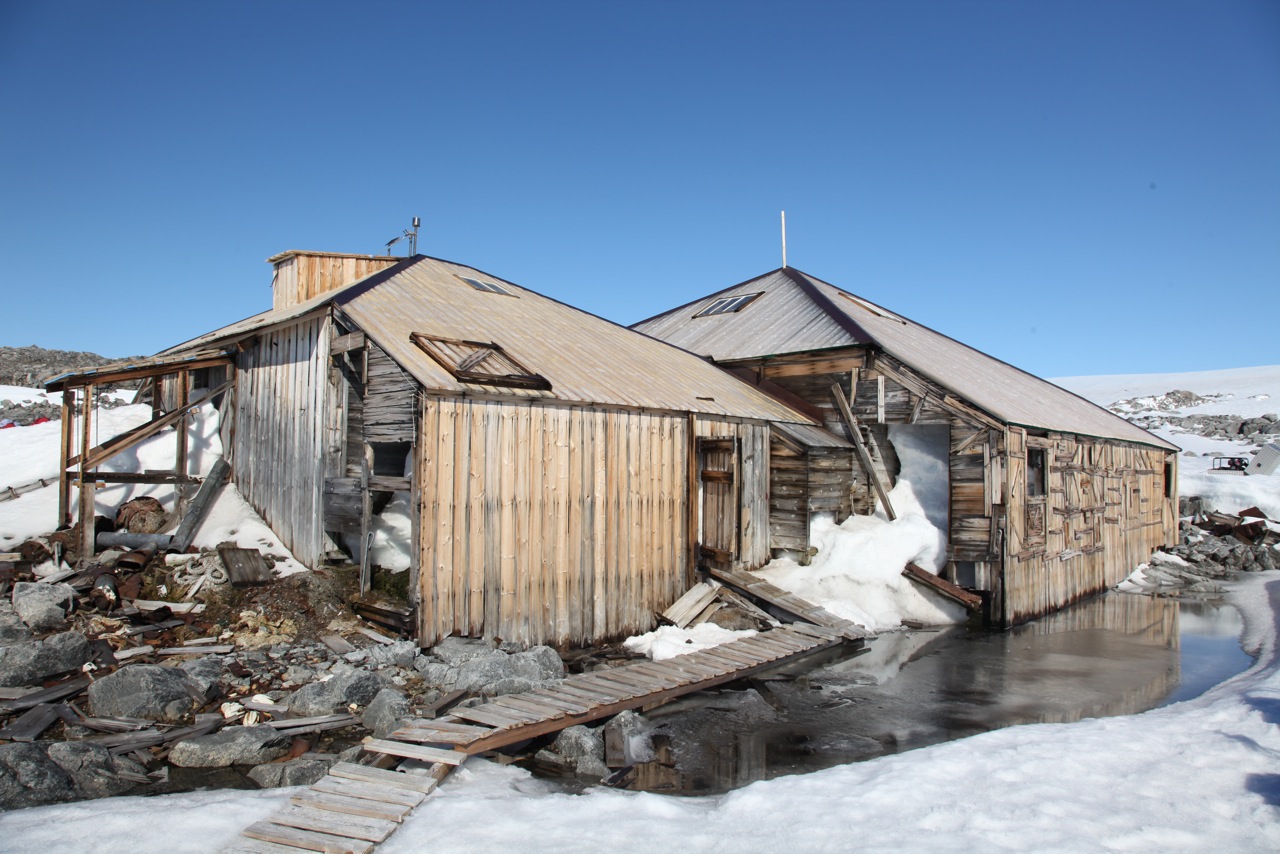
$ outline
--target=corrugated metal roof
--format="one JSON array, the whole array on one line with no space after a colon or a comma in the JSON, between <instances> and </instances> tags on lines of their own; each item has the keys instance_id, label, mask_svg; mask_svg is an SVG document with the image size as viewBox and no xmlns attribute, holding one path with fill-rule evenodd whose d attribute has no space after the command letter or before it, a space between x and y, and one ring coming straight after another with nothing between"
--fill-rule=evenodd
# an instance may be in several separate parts
<instances>
[{"instance_id":1,"label":"corrugated metal roof","mask_svg":"<svg viewBox=\"0 0 1280 854\"><path fill-rule=\"evenodd\" d=\"M1025 427L1124 440L1177 451L1177 447L1094 404L1059 387L792 267L774 271L637 324L633 328L665 339L681 347L723 361L872 344L1001 421ZM764 294L738 313L699 318L693 317L720 296L764 290Z\"/></svg>"},{"instance_id":2,"label":"corrugated metal roof","mask_svg":"<svg viewBox=\"0 0 1280 854\"><path fill-rule=\"evenodd\" d=\"M298 305L259 314L166 351L172 352L245 335L301 316L332 303L426 388L660 409L808 424L809 419L696 355L572 307L475 268L438 259L417 256L397 266ZM461 382L410 339L411 332L436 337L495 343L528 369L550 380L551 390L507 388ZM478 290L460 279L464 276L498 283L513 296Z\"/></svg>"}]
</instances>

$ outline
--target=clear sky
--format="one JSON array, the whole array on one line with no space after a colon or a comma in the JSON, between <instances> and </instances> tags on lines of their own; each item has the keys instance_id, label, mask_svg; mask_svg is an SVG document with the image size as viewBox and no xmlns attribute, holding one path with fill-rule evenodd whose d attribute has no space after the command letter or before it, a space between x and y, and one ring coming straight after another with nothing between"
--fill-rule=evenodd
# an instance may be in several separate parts
<instances>
[{"instance_id":1,"label":"clear sky","mask_svg":"<svg viewBox=\"0 0 1280 854\"><path fill-rule=\"evenodd\" d=\"M1076 0L1069 2L483 2L76 2L0 0L0 344L92 350L113 357L152 352L269 307L270 255L290 248L377 253L417 215L423 222L419 252L472 265L619 322L630 323L780 266L778 211L788 211L788 263L1042 376L1197 370L1280 363L1280 1Z\"/></svg>"}]
</instances>

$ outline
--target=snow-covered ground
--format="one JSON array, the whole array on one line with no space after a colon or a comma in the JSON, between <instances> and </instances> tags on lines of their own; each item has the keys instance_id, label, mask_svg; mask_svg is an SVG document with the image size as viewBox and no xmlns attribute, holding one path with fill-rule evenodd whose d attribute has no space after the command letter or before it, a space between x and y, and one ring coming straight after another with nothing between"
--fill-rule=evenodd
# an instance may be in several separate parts
<instances>
[{"instance_id":1,"label":"snow-covered ground","mask_svg":"<svg viewBox=\"0 0 1280 854\"><path fill-rule=\"evenodd\" d=\"M56 527L58 512L58 472L61 425L58 421L0 430L0 490L27 485L43 478L53 485L24 493L18 499L0 500L0 551L9 551L27 539L51 532ZM197 547L210 548L229 541L246 548L258 549L274 557L276 570L282 575L305 570L232 485L223 488L193 541ZM101 471L173 470L177 448L173 430L165 430L103 464ZM193 413L188 448L189 471L199 476L205 476L222 453L217 414L208 403ZM99 444L151 419L151 408L147 404L95 409L91 427L93 445ZM165 485L110 485L95 492L95 512L112 516L117 508L130 498L152 495L172 510L173 487ZM21 400L23 391L29 399L40 400L43 392L0 386L10 399Z\"/></svg>"},{"instance_id":2,"label":"snow-covered ground","mask_svg":"<svg viewBox=\"0 0 1280 854\"><path fill-rule=\"evenodd\" d=\"M757 850L903 852L978 851L1133 852L1280 851L1280 572L1252 575L1231 593L1245 620L1244 647L1259 657L1254 667L1197 698L1133 716L1015 727L857 764L751 784L724 796L689 798L598 789L570 796L516 768L471 759L381 847L380 852L566 852L679 850L740 852ZM212 852L231 844L241 828L283 806L291 790L217 791L149 798L129 797L31 809L0 815L1 848L14 852ZM1243 401L1264 393L1280 401L1280 368L1251 369L1237 388L1226 371L1219 386L1200 389L1186 376L1112 378L1062 382L1104 404L1182 387L1203 394L1226 388ZM1223 477L1188 489L1188 478L1202 477L1183 463L1181 491L1206 495L1219 509L1280 505L1280 477ZM916 496L914 508L903 497L903 516L920 516L912 560L931 560L925 526L937 528L926 499ZM0 443L0 486L13 482L7 470L14 457ZM1245 489L1242 506L1232 489ZM8 533L0 514L0 536Z\"/></svg>"}]
</instances>

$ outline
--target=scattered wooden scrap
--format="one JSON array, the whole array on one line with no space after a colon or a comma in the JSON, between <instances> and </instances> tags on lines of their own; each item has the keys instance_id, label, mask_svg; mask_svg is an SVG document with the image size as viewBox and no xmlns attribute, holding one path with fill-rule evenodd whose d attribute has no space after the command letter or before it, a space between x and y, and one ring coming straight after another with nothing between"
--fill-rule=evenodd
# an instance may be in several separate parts
<instances>
[{"instance_id":1,"label":"scattered wooden scrap","mask_svg":"<svg viewBox=\"0 0 1280 854\"><path fill-rule=\"evenodd\" d=\"M333 652L340 655L355 651L356 647L338 635L328 635L321 637L321 642Z\"/></svg>"},{"instance_id":2,"label":"scattered wooden scrap","mask_svg":"<svg viewBox=\"0 0 1280 854\"><path fill-rule=\"evenodd\" d=\"M750 573L740 570L711 568L710 573L719 580L747 594L762 600L792 615L817 625L836 630L848 640L862 640L872 635L856 625L794 595Z\"/></svg>"},{"instance_id":3,"label":"scattered wooden scrap","mask_svg":"<svg viewBox=\"0 0 1280 854\"><path fill-rule=\"evenodd\" d=\"M982 601L981 597L947 581L913 563L908 563L904 569L902 575L922 586L956 602L971 611L979 611L982 607Z\"/></svg>"},{"instance_id":4,"label":"scattered wooden scrap","mask_svg":"<svg viewBox=\"0 0 1280 854\"><path fill-rule=\"evenodd\" d=\"M360 599L352 602L352 608L357 615L383 628L405 635L412 634L415 628L415 614L414 609L388 602Z\"/></svg>"},{"instance_id":5,"label":"scattered wooden scrap","mask_svg":"<svg viewBox=\"0 0 1280 854\"><path fill-rule=\"evenodd\" d=\"M316 716L290 719L286 718L262 722L284 733L292 735L308 734L335 729L343 728L355 725L359 722L353 715L344 713L330 715Z\"/></svg>"},{"instance_id":6,"label":"scattered wooden scrap","mask_svg":"<svg viewBox=\"0 0 1280 854\"><path fill-rule=\"evenodd\" d=\"M707 583L703 582L693 586L665 611L660 615L678 628L686 628L716 597L716 588Z\"/></svg>"},{"instance_id":7,"label":"scattered wooden scrap","mask_svg":"<svg viewBox=\"0 0 1280 854\"><path fill-rule=\"evenodd\" d=\"M65 681L43 689L30 693L18 698L0 701L0 714L7 714L32 708L42 703L52 703L75 696L87 689L90 683L89 677L83 676L75 676Z\"/></svg>"},{"instance_id":8,"label":"scattered wooden scrap","mask_svg":"<svg viewBox=\"0 0 1280 854\"><path fill-rule=\"evenodd\" d=\"M52 703L38 703L22 715L0 730L0 739L22 742L33 742L50 726L60 717L58 710Z\"/></svg>"}]
</instances>

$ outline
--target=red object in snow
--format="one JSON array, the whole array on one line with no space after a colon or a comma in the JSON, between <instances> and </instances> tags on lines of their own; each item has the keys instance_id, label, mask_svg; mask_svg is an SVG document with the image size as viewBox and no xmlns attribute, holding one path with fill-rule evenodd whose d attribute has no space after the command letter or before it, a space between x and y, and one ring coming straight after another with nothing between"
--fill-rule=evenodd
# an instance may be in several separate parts
<instances>
[{"instance_id":1,"label":"red object in snow","mask_svg":"<svg viewBox=\"0 0 1280 854\"><path fill-rule=\"evenodd\" d=\"M42 416L32 421L32 426L36 425L50 422L50 418L46 416Z\"/></svg>"}]
</instances>

